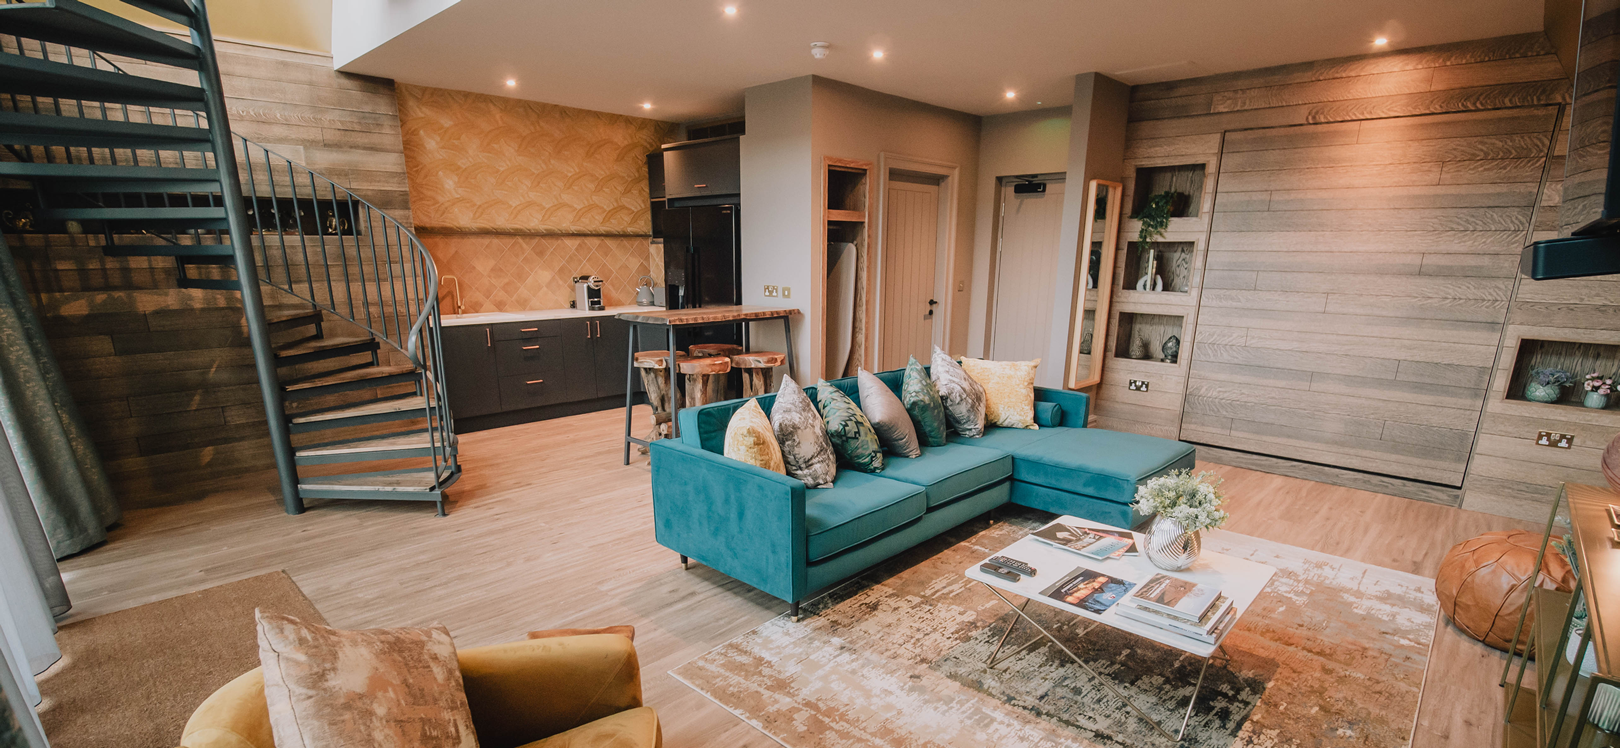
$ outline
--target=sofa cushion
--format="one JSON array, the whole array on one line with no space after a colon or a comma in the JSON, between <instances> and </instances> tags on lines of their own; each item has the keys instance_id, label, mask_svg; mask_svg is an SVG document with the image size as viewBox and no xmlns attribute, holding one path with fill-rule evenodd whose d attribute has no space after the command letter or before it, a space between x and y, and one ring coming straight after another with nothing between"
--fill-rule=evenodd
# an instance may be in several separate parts
<instances>
[{"instance_id":1,"label":"sofa cushion","mask_svg":"<svg viewBox=\"0 0 1620 748\"><path fill-rule=\"evenodd\" d=\"M894 455L914 458L921 455L918 436L910 415L901 401L886 385L865 369L859 369L857 376L862 408L884 448Z\"/></svg>"},{"instance_id":2,"label":"sofa cushion","mask_svg":"<svg viewBox=\"0 0 1620 748\"><path fill-rule=\"evenodd\" d=\"M1055 432L1050 438L1040 439L1012 449L1015 479L1033 484L1102 498L1121 503L1133 502L1138 481L1192 459L1194 448L1186 443L1132 433L1090 428L1041 430Z\"/></svg>"},{"instance_id":3,"label":"sofa cushion","mask_svg":"<svg viewBox=\"0 0 1620 748\"><path fill-rule=\"evenodd\" d=\"M1034 381L1040 359L1028 361L995 361L964 357L961 362L962 369L985 390L986 423L999 426L1030 429L1036 429L1034 406Z\"/></svg>"},{"instance_id":4,"label":"sofa cushion","mask_svg":"<svg viewBox=\"0 0 1620 748\"><path fill-rule=\"evenodd\" d=\"M874 473L884 470L885 462L880 441L869 420L855 402L839 389L822 380L818 385L817 404L834 450L842 463L860 471Z\"/></svg>"},{"instance_id":5,"label":"sofa cushion","mask_svg":"<svg viewBox=\"0 0 1620 748\"><path fill-rule=\"evenodd\" d=\"M915 357L911 357L903 374L901 398L905 408L915 425L920 443L924 446L941 446L946 444L948 425L943 404L929 375Z\"/></svg>"},{"instance_id":6,"label":"sofa cushion","mask_svg":"<svg viewBox=\"0 0 1620 748\"><path fill-rule=\"evenodd\" d=\"M987 427L983 437L968 437L953 432L949 437L950 443L967 445L992 449L1011 454L1029 444L1055 436L1059 433L1073 429L1059 426L1050 428L1043 427L1037 430L996 427Z\"/></svg>"},{"instance_id":7,"label":"sofa cushion","mask_svg":"<svg viewBox=\"0 0 1620 748\"><path fill-rule=\"evenodd\" d=\"M883 475L886 478L925 487L928 507L933 508L944 504L1010 477L1012 473L1012 457L1005 451L958 443L949 443L943 446L923 448L921 456L915 458L891 457Z\"/></svg>"},{"instance_id":8,"label":"sofa cushion","mask_svg":"<svg viewBox=\"0 0 1620 748\"><path fill-rule=\"evenodd\" d=\"M782 451L779 446L770 421L754 399L749 399L744 406L734 413L726 431L723 456L778 473L786 474Z\"/></svg>"},{"instance_id":9,"label":"sofa cushion","mask_svg":"<svg viewBox=\"0 0 1620 748\"><path fill-rule=\"evenodd\" d=\"M808 536L808 557L810 561L817 561L876 537L922 516L928 507L924 489L918 486L854 471L839 471L832 488L807 490L805 496L806 527Z\"/></svg>"},{"instance_id":10,"label":"sofa cushion","mask_svg":"<svg viewBox=\"0 0 1620 748\"><path fill-rule=\"evenodd\" d=\"M1063 418L1063 410L1060 404L1049 402L1036 402L1034 408L1036 425L1042 428L1061 427Z\"/></svg>"},{"instance_id":11,"label":"sofa cushion","mask_svg":"<svg viewBox=\"0 0 1620 748\"><path fill-rule=\"evenodd\" d=\"M949 423L955 431L966 436L977 437L982 435L986 425L984 388L965 372L957 362L936 345L932 354L931 375L943 403Z\"/></svg>"},{"instance_id":12,"label":"sofa cushion","mask_svg":"<svg viewBox=\"0 0 1620 748\"><path fill-rule=\"evenodd\" d=\"M836 471L836 457L824 423L816 406L790 376L784 376L776 396L777 401L770 415L770 422L783 457L786 474L803 481L809 488L831 487Z\"/></svg>"}]
</instances>

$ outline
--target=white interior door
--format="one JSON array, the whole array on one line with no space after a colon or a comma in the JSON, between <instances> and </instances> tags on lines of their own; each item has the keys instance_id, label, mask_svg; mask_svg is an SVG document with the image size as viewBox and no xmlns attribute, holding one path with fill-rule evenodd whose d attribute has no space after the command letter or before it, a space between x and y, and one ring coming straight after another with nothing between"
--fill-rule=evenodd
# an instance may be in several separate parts
<instances>
[{"instance_id":1,"label":"white interior door","mask_svg":"<svg viewBox=\"0 0 1620 748\"><path fill-rule=\"evenodd\" d=\"M939 184L891 179L888 183L885 205L882 253L880 307L881 333L879 337L878 371L905 367L908 357L914 356L921 362L929 361L941 300L936 294L939 223Z\"/></svg>"},{"instance_id":2,"label":"white interior door","mask_svg":"<svg viewBox=\"0 0 1620 748\"><path fill-rule=\"evenodd\" d=\"M1015 194L1013 188L1016 182L1008 181L1001 186L1001 227L997 257L990 357L997 360L1030 360L1044 356L1048 348L1055 289L1065 185L1063 181L1048 182L1045 193ZM1061 368L1063 362L1048 362Z\"/></svg>"}]
</instances>

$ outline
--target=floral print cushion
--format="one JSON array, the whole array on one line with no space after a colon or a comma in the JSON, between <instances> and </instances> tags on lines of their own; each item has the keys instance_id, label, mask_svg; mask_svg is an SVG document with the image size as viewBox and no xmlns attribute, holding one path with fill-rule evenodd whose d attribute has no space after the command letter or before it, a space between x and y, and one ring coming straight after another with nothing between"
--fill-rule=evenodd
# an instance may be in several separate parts
<instances>
[{"instance_id":1,"label":"floral print cushion","mask_svg":"<svg viewBox=\"0 0 1620 748\"><path fill-rule=\"evenodd\" d=\"M935 345L932 355L932 378L943 404L948 422L962 436L971 438L983 436L986 419L985 392L982 386L973 380L951 356Z\"/></svg>"},{"instance_id":2,"label":"floral print cushion","mask_svg":"<svg viewBox=\"0 0 1620 748\"><path fill-rule=\"evenodd\" d=\"M901 400L915 426L919 440L926 446L935 447L945 445L948 426L945 409L938 391L921 364L911 356L904 372L901 391Z\"/></svg>"},{"instance_id":3,"label":"floral print cushion","mask_svg":"<svg viewBox=\"0 0 1620 748\"><path fill-rule=\"evenodd\" d=\"M784 376L770 414L770 422L782 455L787 475L803 481L807 488L830 488L836 475L836 455L821 416L815 405L791 377Z\"/></svg>"},{"instance_id":4,"label":"floral print cushion","mask_svg":"<svg viewBox=\"0 0 1620 748\"><path fill-rule=\"evenodd\" d=\"M871 424L860 408L841 391L824 380L819 380L817 390L817 403L835 452L854 469L864 472L875 473L884 470L885 463L879 440Z\"/></svg>"}]
</instances>

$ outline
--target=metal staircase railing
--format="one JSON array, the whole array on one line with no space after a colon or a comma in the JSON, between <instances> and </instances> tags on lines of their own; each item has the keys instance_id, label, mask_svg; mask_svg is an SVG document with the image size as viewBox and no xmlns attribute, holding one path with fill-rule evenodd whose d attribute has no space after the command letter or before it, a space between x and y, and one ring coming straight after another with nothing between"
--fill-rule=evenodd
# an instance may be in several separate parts
<instances>
[{"instance_id":1,"label":"metal staircase railing","mask_svg":"<svg viewBox=\"0 0 1620 748\"><path fill-rule=\"evenodd\" d=\"M438 274L431 256L408 227L334 181L243 137L230 133L205 7L200 0L123 0L192 28L190 44L72 0L0 0L0 177L32 183L41 216L81 231L101 230L109 256L173 256L181 287L240 290L288 513L302 512L304 497L437 500L443 512L443 489L460 476L441 356ZM327 426L305 424L303 431L418 417L426 422L426 438L409 446L380 442L361 457L332 457L332 448L366 440L337 441L307 455L291 444L299 413L288 414L285 400L354 391L356 382L400 383L412 377L396 373L368 378L354 370L378 366L377 342L396 350L411 366L420 414L395 406L386 417L363 408ZM279 348L270 337L275 330L313 324L316 338L323 338L320 313L270 321L265 314L261 283L367 332L370 342ZM416 495L404 494L388 473L421 473L418 469L346 476L351 481L300 481L296 465L396 457L431 457L431 473ZM372 361L302 377L300 394L279 377L277 367L369 352ZM134 74L106 55L197 70L198 87Z\"/></svg>"}]
</instances>

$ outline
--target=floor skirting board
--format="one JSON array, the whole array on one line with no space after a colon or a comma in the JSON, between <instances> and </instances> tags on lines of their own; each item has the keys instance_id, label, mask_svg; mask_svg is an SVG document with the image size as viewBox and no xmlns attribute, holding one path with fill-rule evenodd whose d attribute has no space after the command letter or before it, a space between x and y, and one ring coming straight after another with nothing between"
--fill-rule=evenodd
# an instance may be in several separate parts
<instances>
[{"instance_id":1,"label":"floor skirting board","mask_svg":"<svg viewBox=\"0 0 1620 748\"><path fill-rule=\"evenodd\" d=\"M1461 488L1409 480L1390 476L1218 447L1193 442L1196 446L1199 460L1275 474L1299 478L1454 507L1461 506Z\"/></svg>"}]
</instances>

